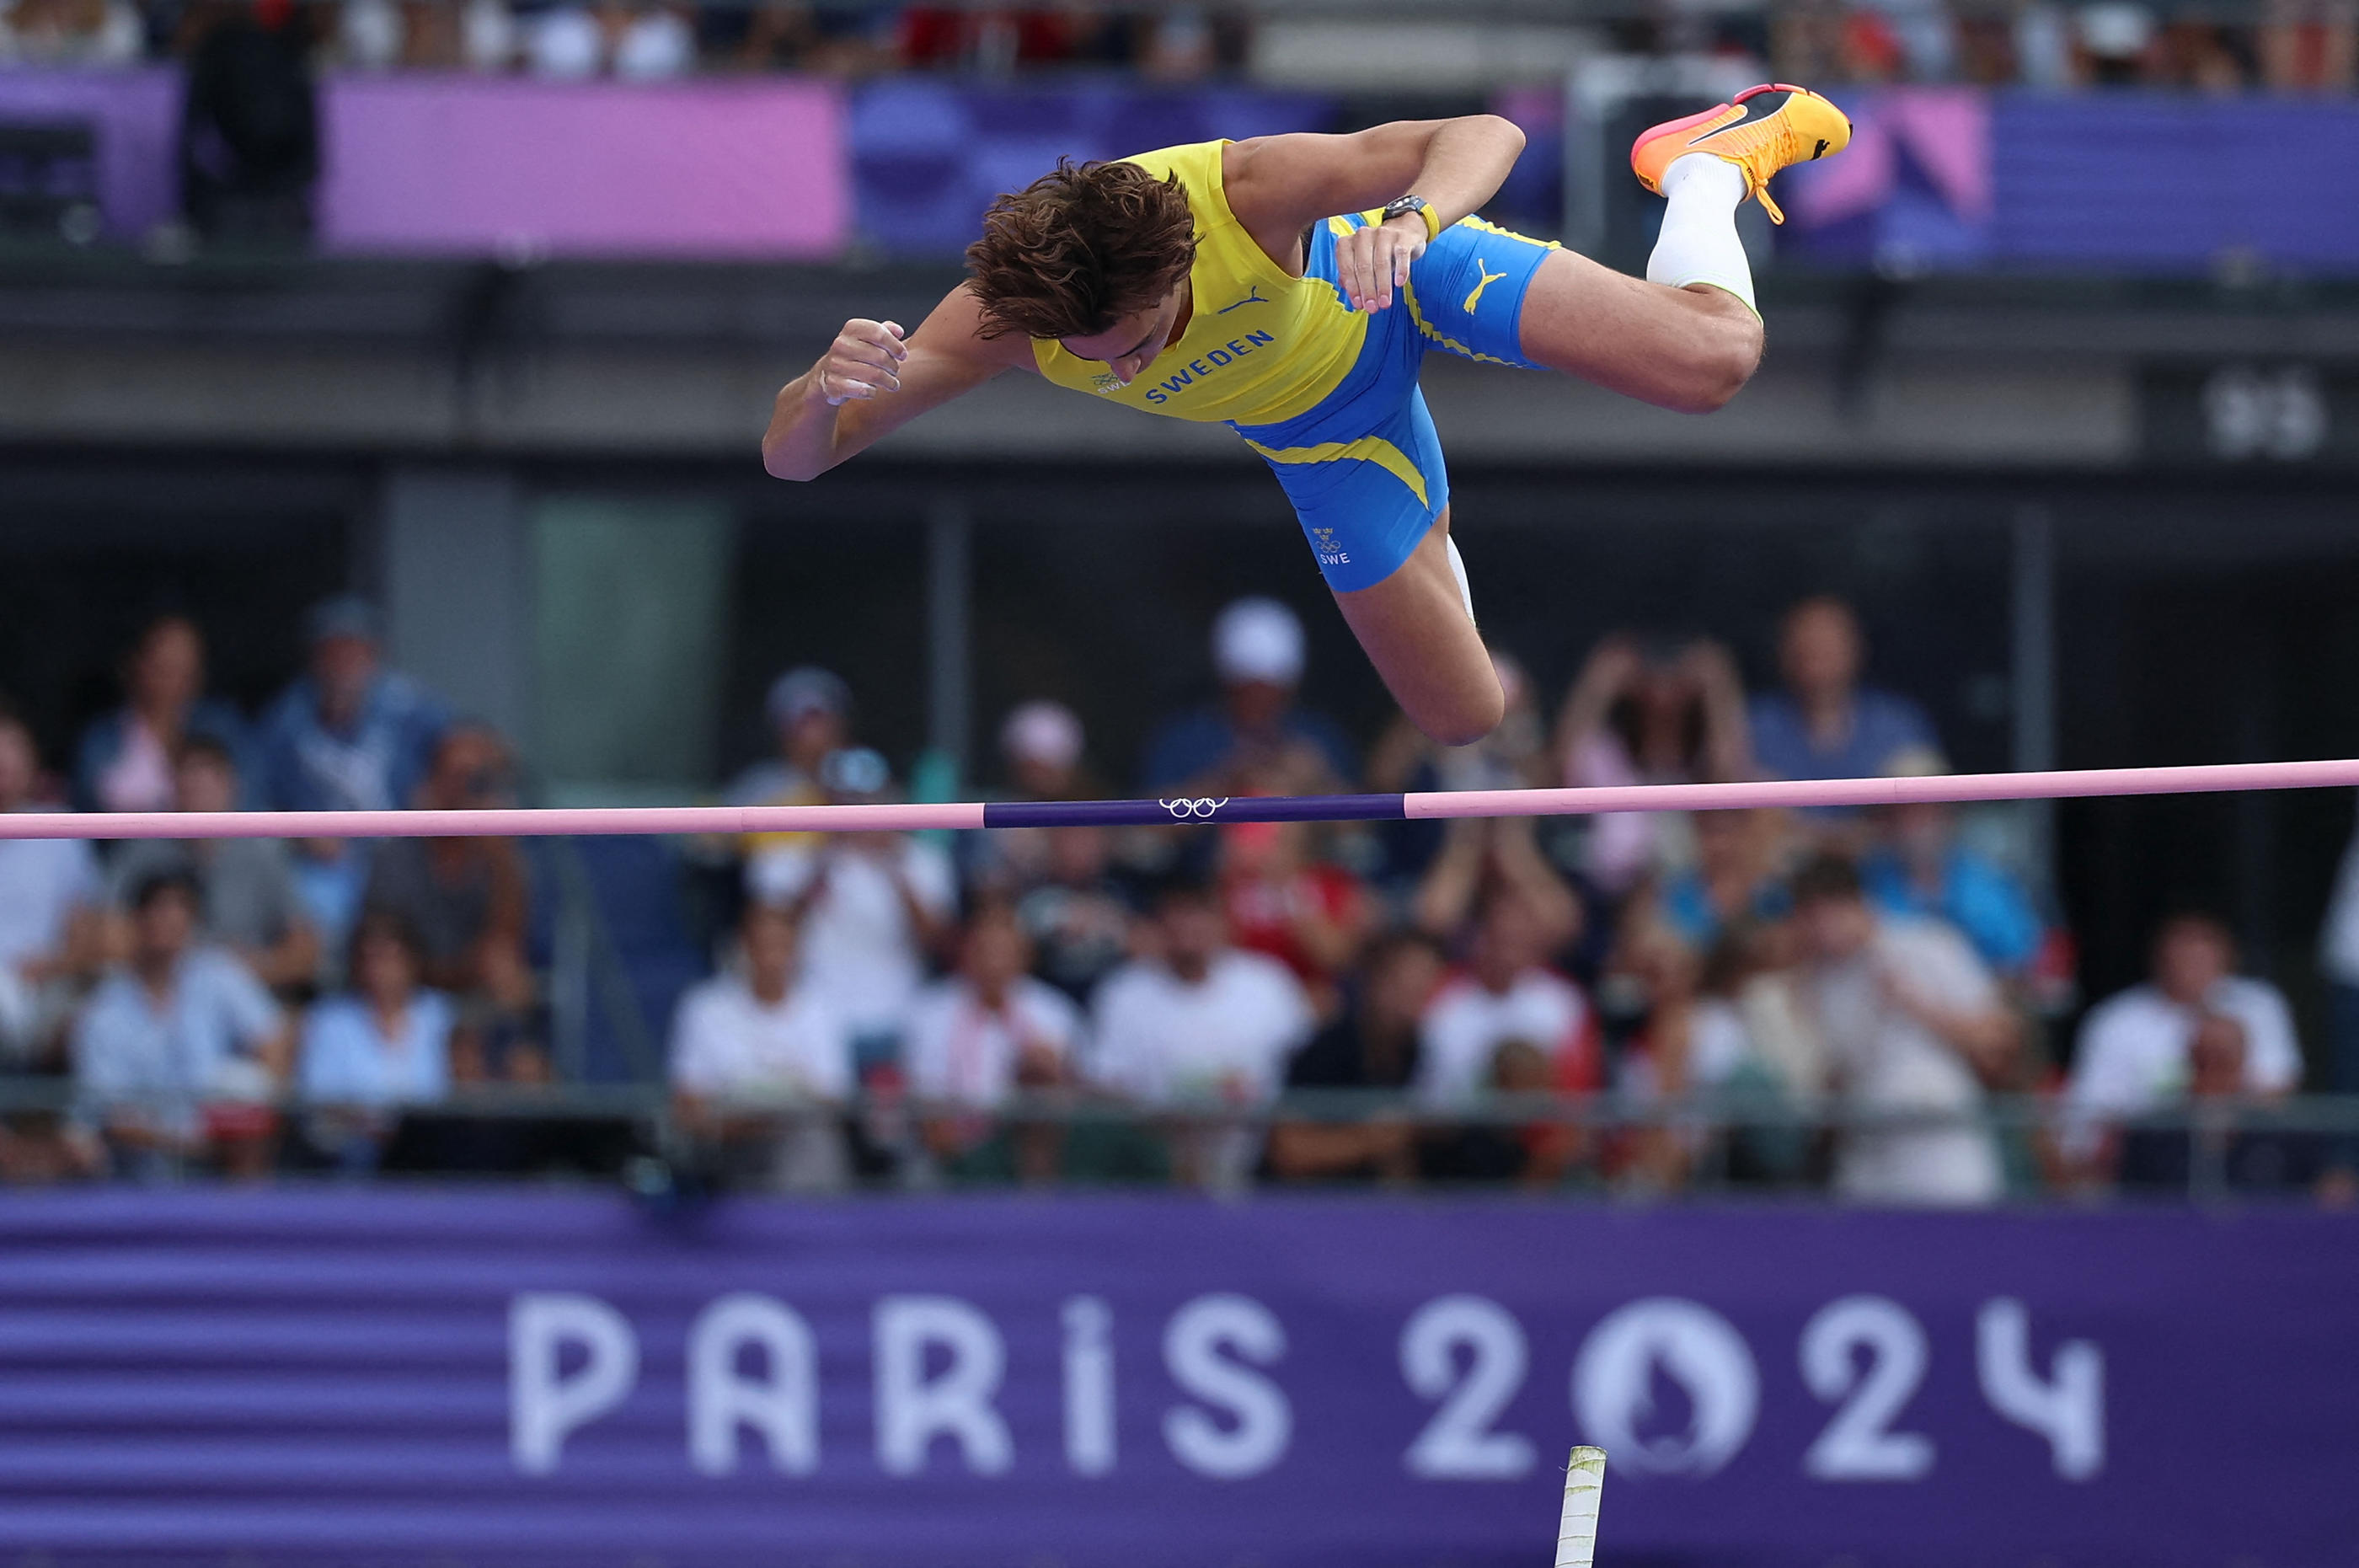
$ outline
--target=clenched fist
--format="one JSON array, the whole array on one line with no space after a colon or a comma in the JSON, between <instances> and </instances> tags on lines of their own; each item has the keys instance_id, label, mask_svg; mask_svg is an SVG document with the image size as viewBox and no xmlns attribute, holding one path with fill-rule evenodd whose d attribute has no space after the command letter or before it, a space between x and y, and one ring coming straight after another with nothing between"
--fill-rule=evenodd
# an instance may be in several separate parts
<instances>
[{"instance_id":1,"label":"clenched fist","mask_svg":"<svg viewBox=\"0 0 2359 1568\"><path fill-rule=\"evenodd\" d=\"M880 391L897 391L899 387L899 366L908 355L904 329L896 322L854 319L846 322L813 371L814 389L832 408L854 398L872 398Z\"/></svg>"}]
</instances>

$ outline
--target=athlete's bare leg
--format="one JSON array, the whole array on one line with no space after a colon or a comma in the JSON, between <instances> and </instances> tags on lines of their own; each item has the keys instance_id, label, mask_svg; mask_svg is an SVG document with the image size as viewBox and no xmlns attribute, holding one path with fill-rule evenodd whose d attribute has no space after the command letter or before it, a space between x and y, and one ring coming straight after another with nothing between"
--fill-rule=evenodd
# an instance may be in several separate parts
<instances>
[{"instance_id":1,"label":"athlete's bare leg","mask_svg":"<svg viewBox=\"0 0 2359 1568\"><path fill-rule=\"evenodd\" d=\"M1764 341L1761 321L1741 299L1710 285L1673 288L1621 274L1568 250L1546 256L1525 293L1519 329L1520 347L1529 360L1644 401L1683 412L1706 412L1722 407L1743 387L1759 363Z\"/></svg>"},{"instance_id":2,"label":"athlete's bare leg","mask_svg":"<svg viewBox=\"0 0 2359 1568\"><path fill-rule=\"evenodd\" d=\"M1447 507L1403 565L1374 587L1334 593L1344 617L1398 704L1422 733L1442 745L1466 745L1489 733L1504 716L1505 697L1491 659L1466 606L1448 556L1449 511Z\"/></svg>"}]
</instances>

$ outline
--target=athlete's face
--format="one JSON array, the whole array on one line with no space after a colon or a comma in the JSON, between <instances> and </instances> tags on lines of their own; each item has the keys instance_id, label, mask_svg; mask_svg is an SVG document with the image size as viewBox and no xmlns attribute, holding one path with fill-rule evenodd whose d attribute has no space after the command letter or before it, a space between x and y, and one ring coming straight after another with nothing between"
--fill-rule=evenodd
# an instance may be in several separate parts
<instances>
[{"instance_id":1,"label":"athlete's face","mask_svg":"<svg viewBox=\"0 0 2359 1568\"><path fill-rule=\"evenodd\" d=\"M1125 386L1132 382L1162 351L1172 336L1187 293L1184 282L1151 309L1123 318L1103 333L1061 339L1062 346L1078 357L1103 362Z\"/></svg>"}]
</instances>

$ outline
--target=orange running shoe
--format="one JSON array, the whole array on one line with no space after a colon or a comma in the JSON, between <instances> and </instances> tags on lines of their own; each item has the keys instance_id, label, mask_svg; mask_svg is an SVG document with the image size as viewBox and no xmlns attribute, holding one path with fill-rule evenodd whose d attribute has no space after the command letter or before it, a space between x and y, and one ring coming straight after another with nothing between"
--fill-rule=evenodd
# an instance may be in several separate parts
<instances>
[{"instance_id":1,"label":"orange running shoe","mask_svg":"<svg viewBox=\"0 0 2359 1568\"><path fill-rule=\"evenodd\" d=\"M1847 117L1830 101L1806 88L1767 82L1740 93L1730 103L1647 129L1636 140L1631 152L1634 172L1647 190L1660 195L1660 178L1675 159L1690 153L1711 153L1734 165L1745 173L1747 196L1757 198L1773 221L1782 224L1785 216L1766 189L1771 176L1788 166L1839 153L1847 146L1853 130Z\"/></svg>"}]
</instances>

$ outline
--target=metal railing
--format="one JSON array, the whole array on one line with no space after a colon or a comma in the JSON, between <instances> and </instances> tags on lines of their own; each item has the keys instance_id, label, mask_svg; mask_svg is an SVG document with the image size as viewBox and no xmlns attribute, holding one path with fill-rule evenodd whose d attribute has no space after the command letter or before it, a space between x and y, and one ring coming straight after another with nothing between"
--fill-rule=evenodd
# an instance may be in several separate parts
<instances>
[{"instance_id":1,"label":"metal railing","mask_svg":"<svg viewBox=\"0 0 2359 1568\"><path fill-rule=\"evenodd\" d=\"M1846 1138L1969 1131L1984 1134L2019 1156L2008 1196L2084 1195L2108 1183L2058 1180L2040 1156L2068 1144L2147 1139L2185 1173L2166 1186L2199 1201L2311 1189L2321 1171L2359 1166L2359 1094L2197 1100L2099 1121L2049 1095L2006 1094L1961 1109L1874 1106L1847 1101L1716 1093L1644 1101L1615 1095L1489 1094L1440 1105L1390 1090L1294 1090L1265 1102L1232 1104L1201 1100L1147 1105L1082 1089L1023 1093L991 1106L869 1093L839 1104L762 1094L698 1103L691 1121L668 1089L637 1085L467 1086L435 1103L371 1108L386 1125L419 1121L606 1129L610 1170L576 1172L616 1177L643 1191L712 1182L700 1175L718 1140L701 1129L726 1121L758 1137L764 1125L827 1125L854 1141L864 1159L844 1186L889 1190L957 1183L928 1152L919 1129L937 1120L984 1130L977 1136L1110 1131L1152 1145L1222 1137L1256 1142L1284 1125L1392 1127L1429 1147L1466 1134L1577 1134L1582 1149L1559 1186L1665 1192L1645 1177L1614 1170L1614 1149L1642 1134L1673 1134L1692 1158L1673 1190L1806 1193L1824 1182L1828 1154ZM88 1119L93 1111L63 1078L0 1078L0 1119ZM2240 1174L2238 1155L2271 1140L2297 1155L2272 1167L2293 1174L2258 1184ZM274 1103L287 1129L355 1109L287 1096ZM1741 1153L1747 1139L1774 1141L1788 1152L1785 1165L1756 1160L1748 1175ZM469 1176L545 1175L466 1167ZM1264 1168L1257 1184L1287 1184ZM437 1174L413 1166L403 1176ZM144 1107L117 1100L115 1111Z\"/></svg>"}]
</instances>

